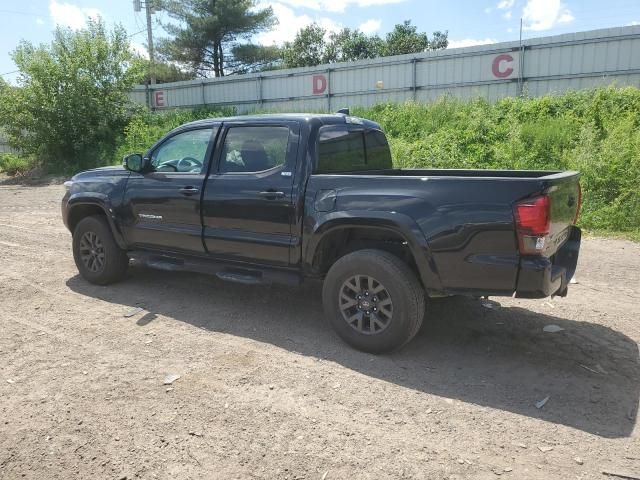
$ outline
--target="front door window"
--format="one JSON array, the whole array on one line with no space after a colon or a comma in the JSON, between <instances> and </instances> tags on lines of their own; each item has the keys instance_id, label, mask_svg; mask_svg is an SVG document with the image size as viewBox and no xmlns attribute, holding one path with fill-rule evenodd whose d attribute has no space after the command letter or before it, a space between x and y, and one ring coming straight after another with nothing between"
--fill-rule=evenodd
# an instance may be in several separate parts
<instances>
[{"instance_id":1,"label":"front door window","mask_svg":"<svg viewBox=\"0 0 640 480\"><path fill-rule=\"evenodd\" d=\"M196 173L200 173L204 164L207 150L211 141L212 129L201 129L183 132L171 137L160 145L153 153L151 159L151 163L155 171L162 172Z\"/></svg>"}]
</instances>

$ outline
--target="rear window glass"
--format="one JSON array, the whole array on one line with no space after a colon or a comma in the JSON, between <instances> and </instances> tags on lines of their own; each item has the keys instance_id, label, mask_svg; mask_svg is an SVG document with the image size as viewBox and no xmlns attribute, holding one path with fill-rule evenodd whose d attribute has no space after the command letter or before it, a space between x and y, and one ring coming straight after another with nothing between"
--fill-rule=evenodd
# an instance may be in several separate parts
<instances>
[{"instance_id":1,"label":"rear window glass","mask_svg":"<svg viewBox=\"0 0 640 480\"><path fill-rule=\"evenodd\" d=\"M318 160L316 173L330 173L356 171L376 170L392 168L391 158L386 138L382 132L375 130L350 130L342 126L325 126L320 129L318 144Z\"/></svg>"},{"instance_id":2,"label":"rear window glass","mask_svg":"<svg viewBox=\"0 0 640 480\"><path fill-rule=\"evenodd\" d=\"M380 131L374 130L370 130L365 133L365 142L367 158L367 163L371 168L380 169L387 169L392 168L392 160L388 143L384 134Z\"/></svg>"}]
</instances>

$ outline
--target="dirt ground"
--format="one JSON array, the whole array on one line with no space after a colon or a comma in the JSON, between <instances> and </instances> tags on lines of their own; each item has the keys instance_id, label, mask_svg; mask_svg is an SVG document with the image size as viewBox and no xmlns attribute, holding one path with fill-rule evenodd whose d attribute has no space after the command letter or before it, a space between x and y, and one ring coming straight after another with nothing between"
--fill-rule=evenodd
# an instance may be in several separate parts
<instances>
[{"instance_id":1,"label":"dirt ground","mask_svg":"<svg viewBox=\"0 0 640 480\"><path fill-rule=\"evenodd\" d=\"M436 479L563 479L610 478L603 471L640 477L640 442L637 413L640 390L640 245L625 241L591 238L584 241L575 285L571 285L568 297L533 301L495 298L502 306L489 309L474 299L450 298L430 302L426 322L415 340L400 352L382 357L359 353L344 345L324 324L319 290L315 284L299 289L279 287L246 287L203 276L132 268L128 280L109 287L92 286L79 278L71 256L71 237L60 221L61 185L30 187L4 184L0 190L0 478L190 479L194 478L349 479L413 478ZM167 374L181 375L171 386L162 384ZM565 330L546 334L543 327L553 324ZM124 316L138 305L145 310L130 317ZM534 404L548 397L541 409Z\"/></svg>"}]
</instances>

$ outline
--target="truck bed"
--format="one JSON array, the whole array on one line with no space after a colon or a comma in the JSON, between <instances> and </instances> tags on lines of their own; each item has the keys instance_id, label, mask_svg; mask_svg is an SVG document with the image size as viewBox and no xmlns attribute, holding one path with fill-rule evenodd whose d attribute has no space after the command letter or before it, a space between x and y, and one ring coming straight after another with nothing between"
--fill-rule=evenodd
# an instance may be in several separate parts
<instances>
[{"instance_id":1,"label":"truck bed","mask_svg":"<svg viewBox=\"0 0 640 480\"><path fill-rule=\"evenodd\" d=\"M555 281L549 286L522 286L527 276L524 268L552 270L558 252L572 237L573 224L579 207L579 173L572 171L535 171L439 169L388 169L374 171L311 175L307 187L307 199L315 198L316 216L344 216L356 218L378 218L382 222L404 222L408 231L418 231L426 240L424 250L431 277L422 281L438 284L437 293L451 294L547 296L558 292L548 290L562 287ZM520 252L514 212L516 202L547 195L550 200L550 231L540 252L532 259ZM575 270L575 257L567 265L568 281ZM327 212L326 197L335 195L331 209Z\"/></svg>"}]
</instances>

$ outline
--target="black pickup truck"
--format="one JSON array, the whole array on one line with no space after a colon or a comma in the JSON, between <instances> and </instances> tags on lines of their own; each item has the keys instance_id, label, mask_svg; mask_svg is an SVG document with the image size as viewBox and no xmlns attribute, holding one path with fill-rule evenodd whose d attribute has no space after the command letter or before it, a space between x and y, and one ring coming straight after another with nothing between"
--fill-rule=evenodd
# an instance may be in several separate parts
<instances>
[{"instance_id":1,"label":"black pickup truck","mask_svg":"<svg viewBox=\"0 0 640 480\"><path fill-rule=\"evenodd\" d=\"M449 295L542 297L565 294L577 263L581 233L575 225L581 200L578 172L538 171L394 169L387 141L378 123L340 113L331 115L294 114L247 116L196 121L174 129L144 153L125 156L122 167L100 168L79 173L65 184L67 191L62 202L62 219L73 235L73 257L81 275L91 283L108 284L124 278L131 258L155 268L213 273L220 278L246 284L273 283L300 284L304 279L323 279L323 304L328 321L344 341L361 350L380 353L400 347L417 334L428 306L425 298Z\"/></svg>"}]
</instances>

